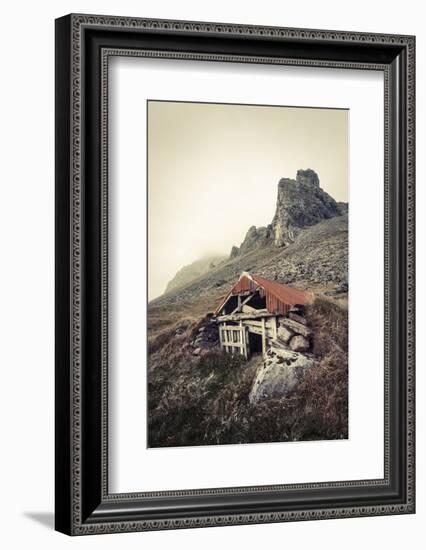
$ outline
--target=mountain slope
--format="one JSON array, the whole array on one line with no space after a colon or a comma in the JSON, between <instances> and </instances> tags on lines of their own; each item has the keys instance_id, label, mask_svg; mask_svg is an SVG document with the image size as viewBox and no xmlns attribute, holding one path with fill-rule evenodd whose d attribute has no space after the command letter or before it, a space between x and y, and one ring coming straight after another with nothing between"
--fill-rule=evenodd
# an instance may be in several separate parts
<instances>
[{"instance_id":1,"label":"mountain slope","mask_svg":"<svg viewBox=\"0 0 426 550\"><path fill-rule=\"evenodd\" d=\"M198 262L184 268L175 276L173 285L169 285L166 294L151 302L149 307L218 296L225 293L243 271L252 272L272 280L305 288L313 289L319 287L343 292L347 292L348 268L348 204L338 203L329 195L320 188L318 176L312 169L297 171L296 180L284 178L279 181L276 212L271 224L266 227L250 227L243 242L239 247L233 247L229 258L209 266L204 272L206 264L200 261L200 270L197 274Z\"/></svg>"},{"instance_id":2,"label":"mountain slope","mask_svg":"<svg viewBox=\"0 0 426 550\"><path fill-rule=\"evenodd\" d=\"M302 229L293 243L284 248L275 247L271 241L268 246L253 250L242 256L238 256L230 259L185 286L160 297L153 301L150 305L163 305L192 300L214 294L226 293L242 271L248 271L262 276L269 279L288 284L294 284L302 288L312 288L326 285L344 288L347 283L348 220L347 215L342 215L319 223L314 226Z\"/></svg>"},{"instance_id":3,"label":"mountain slope","mask_svg":"<svg viewBox=\"0 0 426 550\"><path fill-rule=\"evenodd\" d=\"M148 313L148 441L150 447L160 447L310 440L343 439L348 438L348 311L347 307L348 227L347 205L336 202L319 188L319 178L311 171L298 171L299 180L280 180L276 212L271 224L266 227L250 227L242 244L233 247L230 257L180 287L176 287L149 304ZM215 319L211 316L243 270L269 279L314 292L316 297L306 308L306 330L312 330L310 358L313 362L298 385L262 401L249 401L256 380L269 364L262 356L255 353L246 361L242 355L226 353L219 347L219 330ZM279 368L271 373L276 387L287 383ZM184 268L182 281L197 270ZM335 293L335 299L323 295Z\"/></svg>"},{"instance_id":4,"label":"mountain slope","mask_svg":"<svg viewBox=\"0 0 426 550\"><path fill-rule=\"evenodd\" d=\"M207 273L212 269L216 267L227 258L224 256L206 256L180 269L176 274L169 282L166 287L165 294L172 292L186 285L192 281Z\"/></svg>"}]
</instances>

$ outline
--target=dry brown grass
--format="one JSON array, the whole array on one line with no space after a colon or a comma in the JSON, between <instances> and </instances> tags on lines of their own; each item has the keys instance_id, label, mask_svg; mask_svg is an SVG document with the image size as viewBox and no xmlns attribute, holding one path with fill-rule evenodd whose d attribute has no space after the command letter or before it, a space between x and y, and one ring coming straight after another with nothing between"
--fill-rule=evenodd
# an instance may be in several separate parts
<instances>
[{"instance_id":1,"label":"dry brown grass","mask_svg":"<svg viewBox=\"0 0 426 550\"><path fill-rule=\"evenodd\" d=\"M148 388L149 400L149 446L175 446L347 438L348 434L348 366L347 362L348 330L347 307L329 298L318 296L306 311L309 321L316 331L313 350L319 364L310 370L304 380L291 395L285 398L268 400L253 406L247 401L256 371L262 360L256 356L247 363L240 357L212 351L200 358L195 358L189 345L205 312L213 311L218 298L207 299L201 304L183 304L178 313L168 313L160 308L150 310ZM184 331L176 335L177 328Z\"/></svg>"}]
</instances>

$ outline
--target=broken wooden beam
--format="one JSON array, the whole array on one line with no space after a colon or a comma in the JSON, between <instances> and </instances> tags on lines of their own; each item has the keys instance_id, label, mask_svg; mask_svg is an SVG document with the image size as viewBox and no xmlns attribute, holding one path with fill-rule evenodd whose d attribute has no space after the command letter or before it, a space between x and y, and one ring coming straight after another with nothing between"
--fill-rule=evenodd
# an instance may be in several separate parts
<instances>
[{"instance_id":1,"label":"broken wooden beam","mask_svg":"<svg viewBox=\"0 0 426 550\"><path fill-rule=\"evenodd\" d=\"M273 315L265 309L257 310L253 313L239 313L220 316L216 319L220 322L233 321L238 321L248 319L260 319L266 317L271 317L275 315Z\"/></svg>"}]
</instances>

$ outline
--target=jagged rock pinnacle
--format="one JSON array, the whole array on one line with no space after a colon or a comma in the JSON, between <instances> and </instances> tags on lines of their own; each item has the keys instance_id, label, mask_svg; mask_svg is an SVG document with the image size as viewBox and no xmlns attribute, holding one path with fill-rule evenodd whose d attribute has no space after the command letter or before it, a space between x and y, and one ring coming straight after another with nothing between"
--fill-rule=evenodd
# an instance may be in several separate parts
<instances>
[{"instance_id":1,"label":"jagged rock pinnacle","mask_svg":"<svg viewBox=\"0 0 426 550\"><path fill-rule=\"evenodd\" d=\"M244 255L252 250L271 243L279 247L286 246L294 241L301 229L316 224L323 220L341 215L344 211L343 206L338 204L331 196L321 189L318 175L313 169L298 169L295 179L281 178L278 184L278 194L275 214L271 224L266 227L257 228L253 226L249 229L244 240L239 248L234 246L231 252L231 258Z\"/></svg>"},{"instance_id":2,"label":"jagged rock pinnacle","mask_svg":"<svg viewBox=\"0 0 426 550\"><path fill-rule=\"evenodd\" d=\"M292 243L302 228L316 224L323 220L341 215L340 208L333 198L320 188L319 177L315 171L309 169L297 171L296 180L286 178L282 178L279 183L276 210L272 225L274 244L278 246L285 246Z\"/></svg>"}]
</instances>

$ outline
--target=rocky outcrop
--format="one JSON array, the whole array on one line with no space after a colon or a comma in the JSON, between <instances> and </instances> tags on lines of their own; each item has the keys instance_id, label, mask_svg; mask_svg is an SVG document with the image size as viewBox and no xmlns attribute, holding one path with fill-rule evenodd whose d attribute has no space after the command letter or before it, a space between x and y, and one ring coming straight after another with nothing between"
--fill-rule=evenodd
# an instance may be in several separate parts
<instances>
[{"instance_id":1,"label":"rocky outcrop","mask_svg":"<svg viewBox=\"0 0 426 550\"><path fill-rule=\"evenodd\" d=\"M230 259L232 259L238 256L240 252L239 248L237 246L233 246L231 250L230 257Z\"/></svg>"},{"instance_id":2,"label":"rocky outcrop","mask_svg":"<svg viewBox=\"0 0 426 550\"><path fill-rule=\"evenodd\" d=\"M307 170L299 169L296 175L296 182L301 185L310 186L319 189L320 185L318 174L314 170L310 169L305 169Z\"/></svg>"},{"instance_id":3,"label":"rocky outcrop","mask_svg":"<svg viewBox=\"0 0 426 550\"><path fill-rule=\"evenodd\" d=\"M194 337L191 343L193 355L198 356L214 348L219 346L219 333L216 321L211 315L207 315L198 326L195 331Z\"/></svg>"},{"instance_id":4,"label":"rocky outcrop","mask_svg":"<svg viewBox=\"0 0 426 550\"><path fill-rule=\"evenodd\" d=\"M345 202L338 202L337 204L341 215L344 215L349 213L349 204Z\"/></svg>"},{"instance_id":5,"label":"rocky outcrop","mask_svg":"<svg viewBox=\"0 0 426 550\"><path fill-rule=\"evenodd\" d=\"M249 397L250 402L254 404L266 399L286 397L303 379L307 370L314 365L314 361L306 355L285 349L270 347L267 352L264 364L258 369Z\"/></svg>"},{"instance_id":6,"label":"rocky outcrop","mask_svg":"<svg viewBox=\"0 0 426 550\"><path fill-rule=\"evenodd\" d=\"M276 212L272 222L272 233L275 246L281 247L286 246L294 241L302 228L314 225L325 219L340 216L341 212L335 200L321 189L318 175L312 170L298 170L295 180L283 177L279 182Z\"/></svg>"},{"instance_id":7,"label":"rocky outcrop","mask_svg":"<svg viewBox=\"0 0 426 550\"><path fill-rule=\"evenodd\" d=\"M320 181L317 173L311 169L297 171L296 179L283 178L279 181L276 211L271 224L265 227L250 227L240 247L233 246L230 257L232 259L262 247L272 245L279 247L284 247L294 242L301 229L317 224L323 220L346 214L348 210L347 203L338 203L320 187Z\"/></svg>"},{"instance_id":8,"label":"rocky outcrop","mask_svg":"<svg viewBox=\"0 0 426 550\"><path fill-rule=\"evenodd\" d=\"M238 256L242 256L252 251L268 245L272 243L271 239L272 233L272 229L270 225L266 227L260 227L258 228L255 226L250 227L243 241L239 247L233 246L231 252L230 258L234 258Z\"/></svg>"},{"instance_id":9,"label":"rocky outcrop","mask_svg":"<svg viewBox=\"0 0 426 550\"><path fill-rule=\"evenodd\" d=\"M183 287L198 278L206 274L213 269L219 266L226 258L222 256L207 256L181 268L169 282L165 290L165 294L172 292Z\"/></svg>"},{"instance_id":10,"label":"rocky outcrop","mask_svg":"<svg viewBox=\"0 0 426 550\"><path fill-rule=\"evenodd\" d=\"M284 397L295 388L303 378L307 369L314 365L314 361L310 353L313 333L307 322L304 305L292 306L287 316L278 319L277 338L271 341L262 365L258 370L249 397L252 404L261 400L276 397Z\"/></svg>"}]
</instances>

